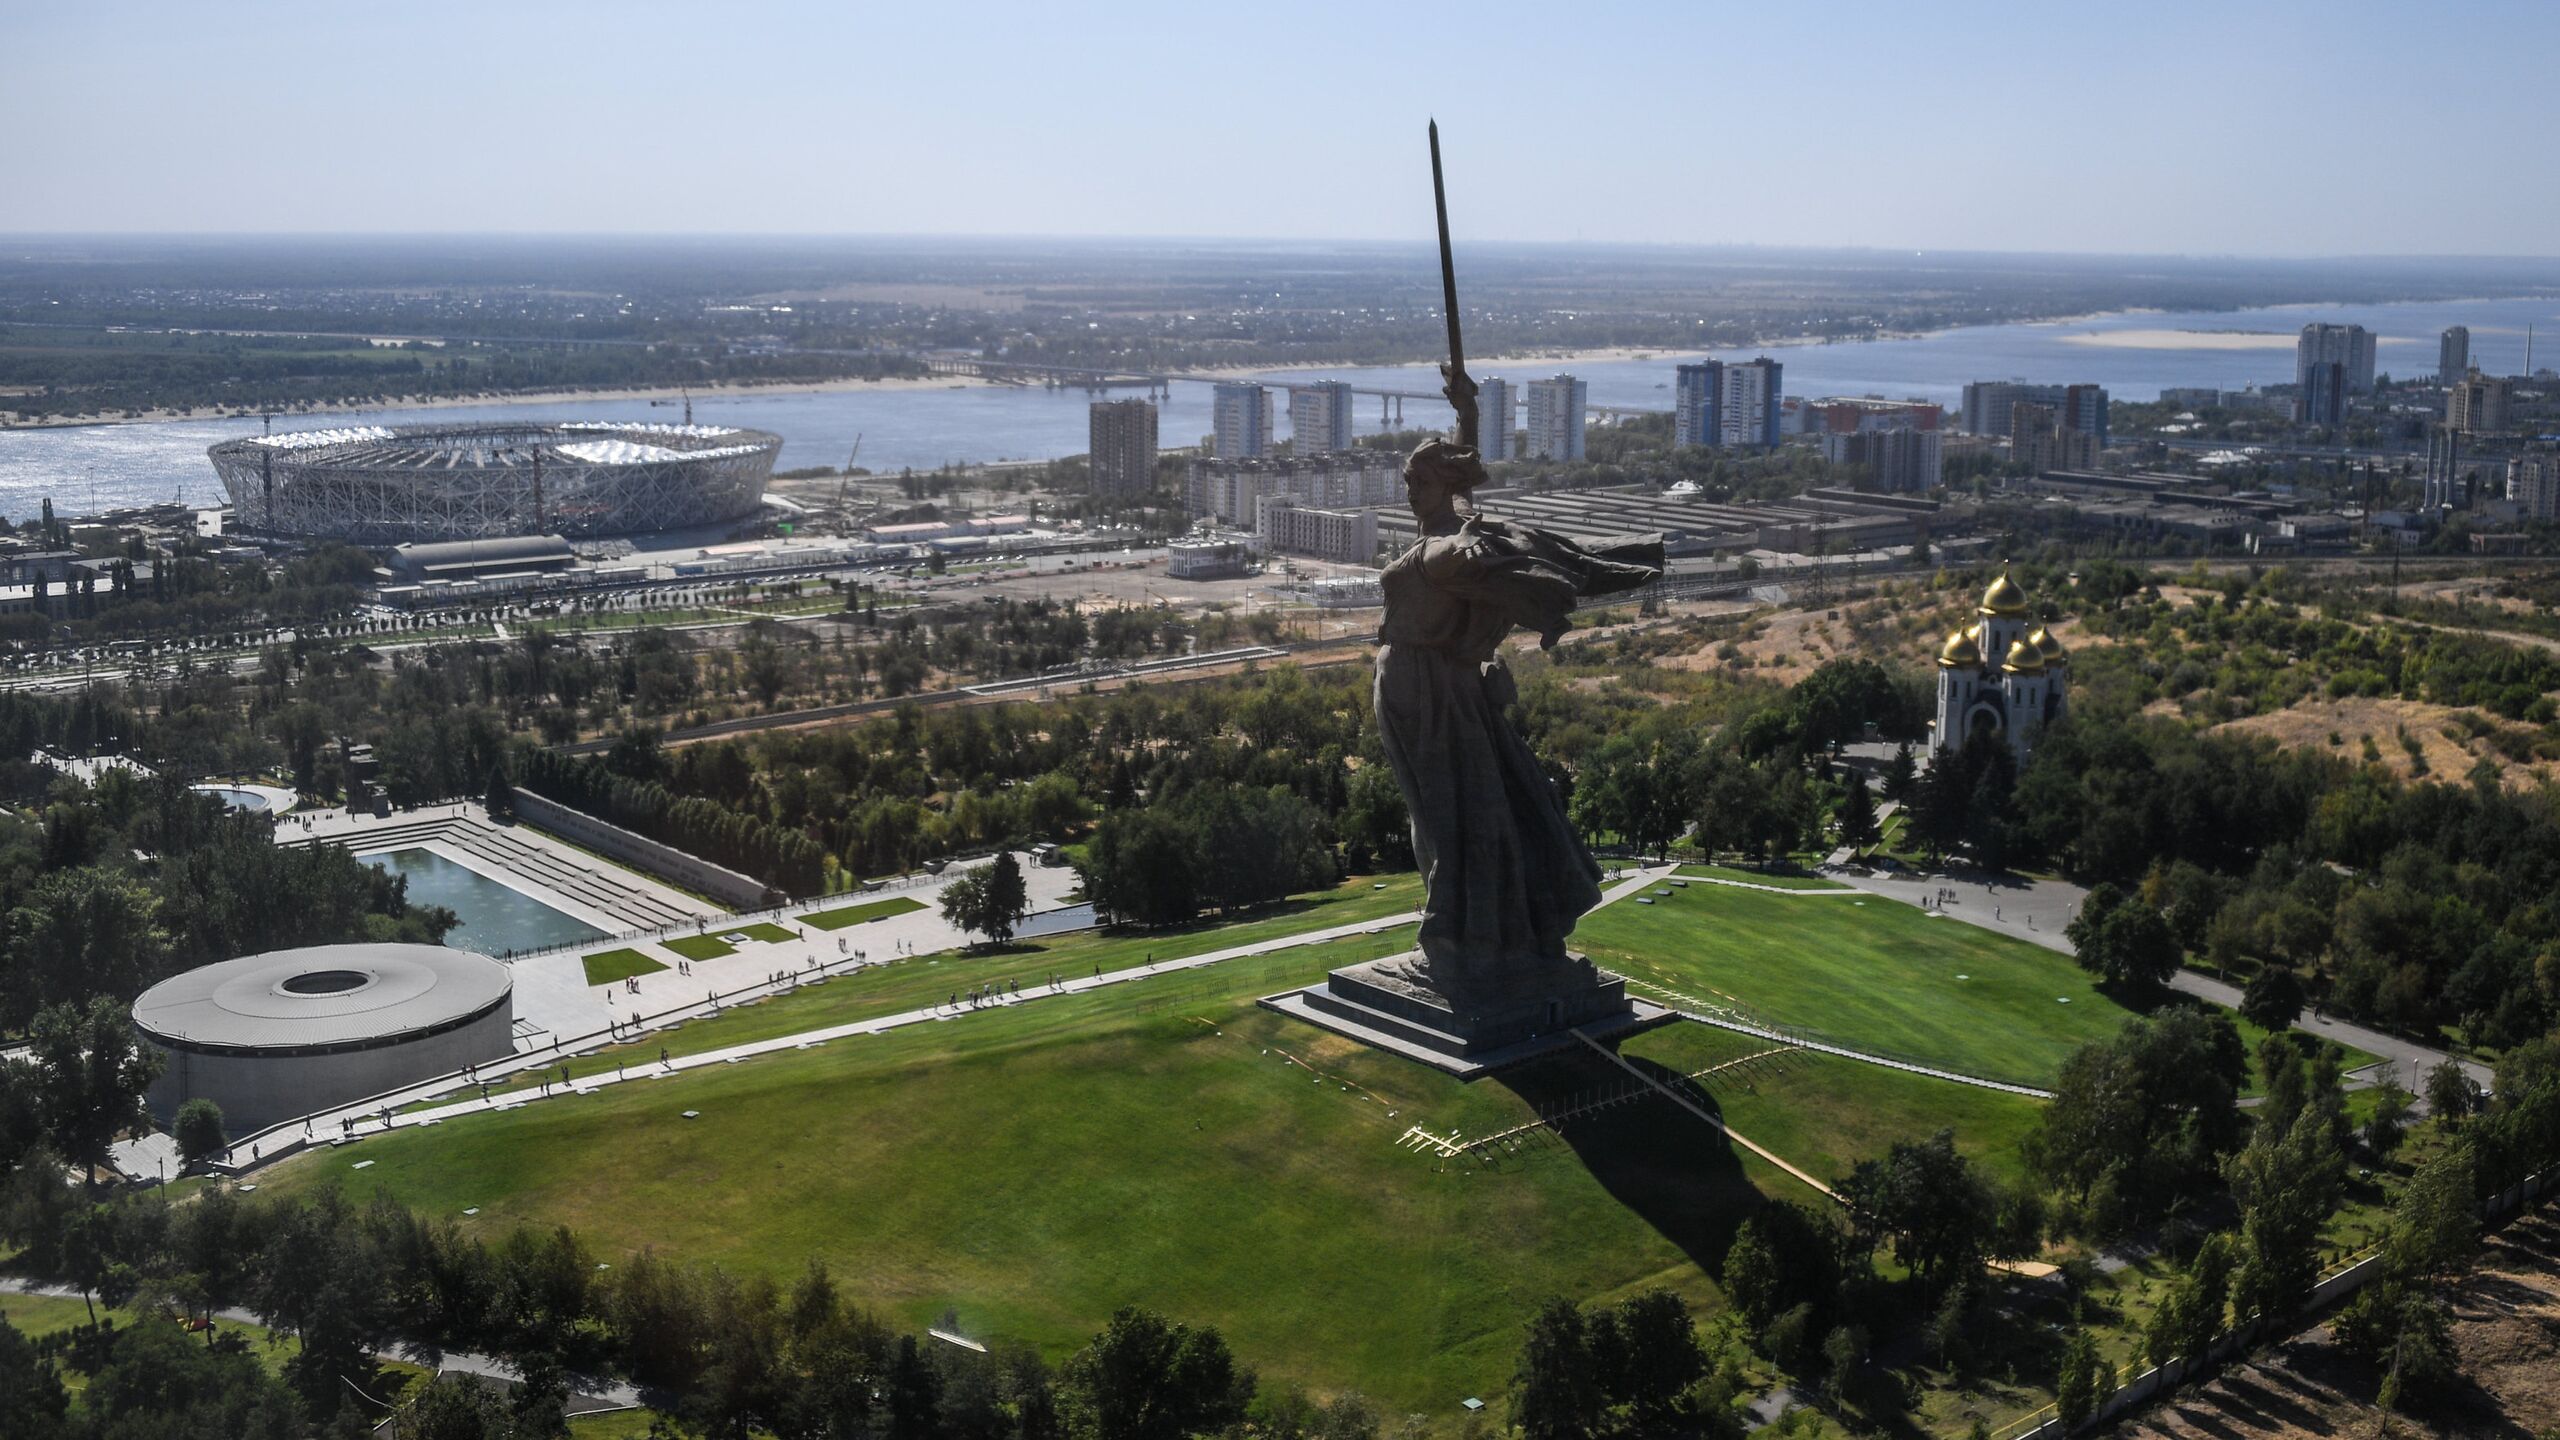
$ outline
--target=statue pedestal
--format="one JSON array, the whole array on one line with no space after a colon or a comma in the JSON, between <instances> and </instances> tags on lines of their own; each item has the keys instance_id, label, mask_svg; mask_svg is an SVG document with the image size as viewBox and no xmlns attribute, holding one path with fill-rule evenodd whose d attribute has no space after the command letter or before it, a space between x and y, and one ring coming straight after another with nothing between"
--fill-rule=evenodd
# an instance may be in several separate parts
<instances>
[{"instance_id":1,"label":"statue pedestal","mask_svg":"<svg viewBox=\"0 0 2560 1440\"><path fill-rule=\"evenodd\" d=\"M1420 952L1408 953L1334 970L1321 985L1262 998L1262 1006L1467 1079L1577 1042L1576 1030L1595 1038L1668 1020L1672 1012L1626 997L1625 982L1579 957L1453 999L1411 976Z\"/></svg>"}]
</instances>

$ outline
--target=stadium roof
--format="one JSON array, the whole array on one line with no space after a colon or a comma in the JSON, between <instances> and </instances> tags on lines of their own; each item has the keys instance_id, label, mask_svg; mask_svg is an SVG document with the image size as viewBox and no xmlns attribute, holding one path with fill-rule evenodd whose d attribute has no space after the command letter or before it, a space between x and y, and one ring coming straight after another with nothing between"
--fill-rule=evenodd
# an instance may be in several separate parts
<instances>
[{"instance_id":1,"label":"stadium roof","mask_svg":"<svg viewBox=\"0 0 2560 1440\"><path fill-rule=\"evenodd\" d=\"M133 1005L135 1025L159 1042L193 1050L295 1052L365 1048L448 1029L469 1022L510 999L513 974L506 965L473 952L419 944L349 944L278 951L212 964L179 974L149 989Z\"/></svg>"}]
</instances>

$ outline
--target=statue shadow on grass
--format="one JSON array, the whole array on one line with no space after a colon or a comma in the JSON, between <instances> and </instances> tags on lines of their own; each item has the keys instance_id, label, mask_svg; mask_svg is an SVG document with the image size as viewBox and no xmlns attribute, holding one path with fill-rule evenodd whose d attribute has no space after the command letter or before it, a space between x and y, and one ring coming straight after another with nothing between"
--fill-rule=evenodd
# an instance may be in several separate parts
<instances>
[{"instance_id":1,"label":"statue shadow on grass","mask_svg":"<svg viewBox=\"0 0 2560 1440\"><path fill-rule=\"evenodd\" d=\"M1741 1222L1769 1198L1745 1173L1739 1155L1719 1131L1598 1056L1579 1048L1500 1071L1483 1082L1507 1089L1550 1124L1516 1153L1492 1158L1489 1164L1536 1163L1560 1145L1610 1196L1666 1238L1709 1275L1718 1275ZM1712 1093L1684 1075L1642 1059L1628 1057L1640 1070L1711 1114L1720 1114Z\"/></svg>"}]
</instances>

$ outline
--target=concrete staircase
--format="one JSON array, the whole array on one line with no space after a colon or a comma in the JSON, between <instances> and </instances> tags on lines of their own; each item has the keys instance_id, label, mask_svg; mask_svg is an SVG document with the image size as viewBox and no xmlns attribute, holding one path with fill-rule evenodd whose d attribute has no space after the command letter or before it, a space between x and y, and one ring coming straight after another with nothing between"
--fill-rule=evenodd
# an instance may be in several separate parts
<instances>
[{"instance_id":1,"label":"concrete staircase","mask_svg":"<svg viewBox=\"0 0 2560 1440\"><path fill-rule=\"evenodd\" d=\"M700 917L694 912L676 907L623 875L616 866L600 859L565 856L474 815L426 817L369 829L353 837L294 838L289 844L351 843L363 857L417 847L431 841L479 859L495 869L591 907L617 919L619 932L689 924Z\"/></svg>"}]
</instances>

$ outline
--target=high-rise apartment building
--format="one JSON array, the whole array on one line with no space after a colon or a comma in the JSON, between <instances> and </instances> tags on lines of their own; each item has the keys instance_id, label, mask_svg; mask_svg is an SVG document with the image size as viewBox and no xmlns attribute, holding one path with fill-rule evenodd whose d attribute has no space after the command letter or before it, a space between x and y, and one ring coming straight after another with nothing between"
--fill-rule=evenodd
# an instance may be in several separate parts
<instances>
[{"instance_id":1,"label":"high-rise apartment building","mask_svg":"<svg viewBox=\"0 0 2560 1440\"><path fill-rule=\"evenodd\" d=\"M2074 425L2061 407L2019 401L2011 406L2011 457L2038 475L2057 470L2084 470L2096 467L2099 448L2097 436Z\"/></svg>"},{"instance_id":2,"label":"high-rise apartment building","mask_svg":"<svg viewBox=\"0 0 2560 1440\"><path fill-rule=\"evenodd\" d=\"M2468 329L2464 326L2456 325L2444 329L2440 338L2438 375L2439 383L2449 386L2459 383L2470 370Z\"/></svg>"},{"instance_id":3,"label":"high-rise apartment building","mask_svg":"<svg viewBox=\"0 0 2560 1440\"><path fill-rule=\"evenodd\" d=\"M1718 360L1677 365L1675 373L1675 414L1674 437L1676 446L1716 446L1721 444L1722 433L1718 406L1721 396L1723 364Z\"/></svg>"},{"instance_id":4,"label":"high-rise apartment building","mask_svg":"<svg viewBox=\"0 0 2560 1440\"><path fill-rule=\"evenodd\" d=\"M1568 375L1558 375L1547 379L1530 381L1526 387L1526 458L1561 461L1582 461L1585 457L1585 416L1587 405L1587 383Z\"/></svg>"},{"instance_id":5,"label":"high-rise apartment building","mask_svg":"<svg viewBox=\"0 0 2560 1440\"><path fill-rule=\"evenodd\" d=\"M2446 424L2451 429L2474 436L2502 433L2508 426L2509 382L2505 377L2485 376L2473 369L2448 389Z\"/></svg>"},{"instance_id":6,"label":"high-rise apartment building","mask_svg":"<svg viewBox=\"0 0 2560 1440\"><path fill-rule=\"evenodd\" d=\"M1289 405L1293 453L1303 457L1336 452L1353 448L1352 390L1347 382L1325 381L1291 388Z\"/></svg>"},{"instance_id":7,"label":"high-rise apartment building","mask_svg":"<svg viewBox=\"0 0 2560 1440\"><path fill-rule=\"evenodd\" d=\"M2346 413L2345 402L2348 387L2344 365L2336 361L2321 361L2298 366L2294 417L2297 423L2334 428L2343 425Z\"/></svg>"},{"instance_id":8,"label":"high-rise apartment building","mask_svg":"<svg viewBox=\"0 0 2560 1440\"><path fill-rule=\"evenodd\" d=\"M1148 399L1134 398L1114 401L1095 401L1090 405L1089 452L1093 492L1097 499L1111 500L1143 495L1152 491L1159 436L1158 411Z\"/></svg>"},{"instance_id":9,"label":"high-rise apartment building","mask_svg":"<svg viewBox=\"0 0 2560 1440\"><path fill-rule=\"evenodd\" d=\"M1763 356L1748 362L1704 361L1679 365L1675 372L1675 444L1685 446L1734 447L1762 447L1778 445L1783 430L1782 364Z\"/></svg>"},{"instance_id":10,"label":"high-rise apartment building","mask_svg":"<svg viewBox=\"0 0 2560 1440\"><path fill-rule=\"evenodd\" d=\"M2012 408L2021 402L2050 408L2074 429L2092 437L2098 449L2104 449L2109 439L2109 396L2104 387L2093 384L2029 384L2018 381L1976 381L1964 386L1959 426L1970 434L2005 437L2014 435Z\"/></svg>"},{"instance_id":11,"label":"high-rise apartment building","mask_svg":"<svg viewBox=\"0 0 2560 1440\"><path fill-rule=\"evenodd\" d=\"M1489 462L1513 459L1517 450L1514 401L1510 382L1497 377L1479 381L1479 453L1482 460Z\"/></svg>"},{"instance_id":12,"label":"high-rise apartment building","mask_svg":"<svg viewBox=\"0 0 2560 1440\"><path fill-rule=\"evenodd\" d=\"M1252 459L1266 456L1273 441L1274 409L1271 394L1262 386L1245 383L1217 383L1213 393L1213 450L1219 459Z\"/></svg>"},{"instance_id":13,"label":"high-rise apartment building","mask_svg":"<svg viewBox=\"0 0 2560 1440\"><path fill-rule=\"evenodd\" d=\"M2536 446L2508 461L2506 498L2517 505L2523 518L2538 521L2560 520L2560 447Z\"/></svg>"},{"instance_id":14,"label":"high-rise apartment building","mask_svg":"<svg viewBox=\"0 0 2560 1440\"><path fill-rule=\"evenodd\" d=\"M1306 506L1333 509L1371 509L1401 505L1407 496L1402 478L1402 457L1386 450L1356 448L1323 456L1230 460L1222 458L1191 460L1186 473L1186 505L1193 517L1246 527L1255 525L1259 499L1283 494Z\"/></svg>"},{"instance_id":15,"label":"high-rise apartment building","mask_svg":"<svg viewBox=\"0 0 2560 1440\"><path fill-rule=\"evenodd\" d=\"M1835 466L1864 466L1868 473L1867 489L1897 493L1921 492L1937 488L1942 478L1942 436L1935 428L1910 426L1857 430L1825 430L1820 437L1825 459Z\"/></svg>"},{"instance_id":16,"label":"high-rise apartment building","mask_svg":"<svg viewBox=\"0 0 2560 1440\"><path fill-rule=\"evenodd\" d=\"M2342 413L2344 396L2372 392L2376 365L2375 337L2361 325L2314 322L2303 326L2297 344L2297 385L2308 391L2314 384L2316 368L2325 365L2336 364L2343 387L2339 402Z\"/></svg>"},{"instance_id":17,"label":"high-rise apartment building","mask_svg":"<svg viewBox=\"0 0 2560 1440\"><path fill-rule=\"evenodd\" d=\"M2428 510L2456 509L2464 508L2466 501L2461 480L2461 432L2448 425L2430 426L2428 451L2423 480L2422 507Z\"/></svg>"}]
</instances>

